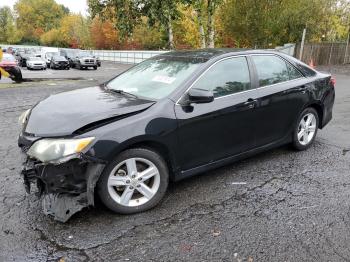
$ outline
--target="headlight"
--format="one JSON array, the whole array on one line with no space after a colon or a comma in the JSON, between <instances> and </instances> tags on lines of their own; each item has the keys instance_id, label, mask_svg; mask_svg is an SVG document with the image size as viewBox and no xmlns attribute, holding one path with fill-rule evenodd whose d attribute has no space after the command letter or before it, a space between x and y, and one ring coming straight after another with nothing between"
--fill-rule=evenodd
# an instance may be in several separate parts
<instances>
[{"instance_id":1,"label":"headlight","mask_svg":"<svg viewBox=\"0 0 350 262\"><path fill-rule=\"evenodd\" d=\"M24 124L27 120L27 118L29 114L31 109L27 109L29 110L24 111L20 116L18 120L18 121L20 125L24 125Z\"/></svg>"},{"instance_id":2,"label":"headlight","mask_svg":"<svg viewBox=\"0 0 350 262\"><path fill-rule=\"evenodd\" d=\"M90 138L72 139L42 139L34 143L30 148L27 153L30 157L34 157L42 162L46 162L56 160L73 154L82 152L89 144L93 141L94 137L88 137Z\"/></svg>"}]
</instances>

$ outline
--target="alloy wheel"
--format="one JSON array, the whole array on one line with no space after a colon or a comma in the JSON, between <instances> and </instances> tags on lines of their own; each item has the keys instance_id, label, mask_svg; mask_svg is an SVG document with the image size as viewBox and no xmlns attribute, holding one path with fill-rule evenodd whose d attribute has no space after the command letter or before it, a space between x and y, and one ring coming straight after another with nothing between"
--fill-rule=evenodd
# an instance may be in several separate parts
<instances>
[{"instance_id":1,"label":"alloy wheel","mask_svg":"<svg viewBox=\"0 0 350 262\"><path fill-rule=\"evenodd\" d=\"M316 125L317 123L315 115L311 113L308 113L302 117L298 127L298 133L297 135L299 143L304 146L309 144L313 139L315 135L316 131Z\"/></svg>"},{"instance_id":2,"label":"alloy wheel","mask_svg":"<svg viewBox=\"0 0 350 262\"><path fill-rule=\"evenodd\" d=\"M160 184L160 174L158 169L155 164L148 160L143 158L130 158L121 162L113 168L108 177L108 193L114 201L121 205L129 207L133 207L142 205L148 202L158 191Z\"/></svg>"}]
</instances>

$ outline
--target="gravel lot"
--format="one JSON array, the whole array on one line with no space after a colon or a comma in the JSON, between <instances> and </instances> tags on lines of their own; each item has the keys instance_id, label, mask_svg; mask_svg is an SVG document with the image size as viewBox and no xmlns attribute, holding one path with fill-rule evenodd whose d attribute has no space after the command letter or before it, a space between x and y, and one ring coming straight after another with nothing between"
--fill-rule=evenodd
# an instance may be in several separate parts
<instances>
[{"instance_id":1,"label":"gravel lot","mask_svg":"<svg viewBox=\"0 0 350 262\"><path fill-rule=\"evenodd\" d=\"M0 261L57 261L63 257L65 261L271 261L350 261L350 151L350 98L349 75L337 74L336 97L334 119L325 129L319 132L316 142L307 152L296 152L284 147L264 153L246 160L171 185L165 198L158 207L145 213L129 216L114 215L101 205L93 209L88 209L76 215L66 224L56 222L42 214L40 204L35 195L26 195L20 178L21 162L20 152L16 145L19 128L17 120L21 112L51 94L97 84L126 69L126 65L105 63L98 70L70 71L23 72L24 77L31 81L35 78L67 78L61 79L28 82L13 85L9 80L0 80L0 131L1 135L0 156Z\"/></svg>"}]
</instances>

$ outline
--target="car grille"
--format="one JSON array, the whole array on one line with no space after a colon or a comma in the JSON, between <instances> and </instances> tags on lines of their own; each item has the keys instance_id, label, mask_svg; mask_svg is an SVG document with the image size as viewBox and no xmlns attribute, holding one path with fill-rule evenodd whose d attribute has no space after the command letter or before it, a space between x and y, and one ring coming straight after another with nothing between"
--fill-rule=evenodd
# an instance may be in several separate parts
<instances>
[{"instance_id":1,"label":"car grille","mask_svg":"<svg viewBox=\"0 0 350 262\"><path fill-rule=\"evenodd\" d=\"M43 64L37 64L39 63L35 64L33 65L35 66L43 66Z\"/></svg>"},{"instance_id":2,"label":"car grille","mask_svg":"<svg viewBox=\"0 0 350 262\"><path fill-rule=\"evenodd\" d=\"M68 63L64 61L62 61L58 63L61 65L66 65Z\"/></svg>"},{"instance_id":3,"label":"car grille","mask_svg":"<svg viewBox=\"0 0 350 262\"><path fill-rule=\"evenodd\" d=\"M84 62L89 63L94 63L94 60L92 59L85 59Z\"/></svg>"}]
</instances>

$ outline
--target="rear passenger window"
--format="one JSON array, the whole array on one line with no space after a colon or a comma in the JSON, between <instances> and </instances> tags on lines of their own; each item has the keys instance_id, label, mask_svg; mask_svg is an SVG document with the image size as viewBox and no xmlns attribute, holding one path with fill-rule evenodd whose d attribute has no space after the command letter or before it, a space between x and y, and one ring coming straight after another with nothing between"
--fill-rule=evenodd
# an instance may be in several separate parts
<instances>
[{"instance_id":1,"label":"rear passenger window","mask_svg":"<svg viewBox=\"0 0 350 262\"><path fill-rule=\"evenodd\" d=\"M259 82L259 86L261 87L278 83L290 80L289 71L287 65L285 61L275 56L271 55L261 55L257 56L251 56L254 62L257 70Z\"/></svg>"},{"instance_id":2,"label":"rear passenger window","mask_svg":"<svg viewBox=\"0 0 350 262\"><path fill-rule=\"evenodd\" d=\"M193 88L208 90L213 92L214 97L218 97L227 95L251 89L250 76L247 61L245 57L237 57L223 60L214 65L205 73L198 80L193 86Z\"/></svg>"},{"instance_id":3,"label":"rear passenger window","mask_svg":"<svg viewBox=\"0 0 350 262\"><path fill-rule=\"evenodd\" d=\"M303 75L293 66L287 62L286 62L289 74L289 78L290 80L297 79L303 77Z\"/></svg>"}]
</instances>

